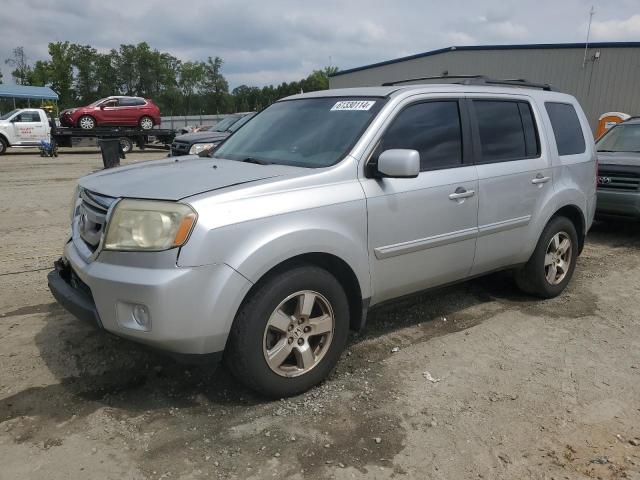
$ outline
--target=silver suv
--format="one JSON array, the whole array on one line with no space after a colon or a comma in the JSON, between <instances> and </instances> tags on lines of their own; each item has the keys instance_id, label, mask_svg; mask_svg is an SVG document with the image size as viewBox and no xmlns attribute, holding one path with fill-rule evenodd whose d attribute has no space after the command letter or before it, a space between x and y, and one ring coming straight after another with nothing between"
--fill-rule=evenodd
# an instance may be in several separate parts
<instances>
[{"instance_id":1,"label":"silver suv","mask_svg":"<svg viewBox=\"0 0 640 480\"><path fill-rule=\"evenodd\" d=\"M189 357L211 354L222 358L240 381L268 396L279 397L300 393L324 379L336 364L347 341L348 330L364 328L369 307L394 298L503 269L514 269L517 284L526 292L546 299L560 294L570 281L597 203L595 147L587 121L577 101L569 95L524 86L425 84L322 91L288 97L259 113L218 148L210 159L190 156L165 159L95 173L81 179L73 203L71 236L47 281L56 299L76 316L87 319L113 334Z\"/></svg>"}]
</instances>

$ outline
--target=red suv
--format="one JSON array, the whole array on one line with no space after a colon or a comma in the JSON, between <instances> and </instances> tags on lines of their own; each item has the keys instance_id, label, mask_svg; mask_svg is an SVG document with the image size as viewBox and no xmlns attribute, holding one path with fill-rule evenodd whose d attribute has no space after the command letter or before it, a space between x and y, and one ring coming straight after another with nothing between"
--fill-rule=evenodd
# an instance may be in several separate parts
<instances>
[{"instance_id":1,"label":"red suv","mask_svg":"<svg viewBox=\"0 0 640 480\"><path fill-rule=\"evenodd\" d=\"M135 126L146 130L151 129L156 125L160 125L160 110L151 100L138 97L112 96L94 102L88 106L64 110L60 116L61 125L71 127L79 127L83 129L92 129L98 126Z\"/></svg>"}]
</instances>

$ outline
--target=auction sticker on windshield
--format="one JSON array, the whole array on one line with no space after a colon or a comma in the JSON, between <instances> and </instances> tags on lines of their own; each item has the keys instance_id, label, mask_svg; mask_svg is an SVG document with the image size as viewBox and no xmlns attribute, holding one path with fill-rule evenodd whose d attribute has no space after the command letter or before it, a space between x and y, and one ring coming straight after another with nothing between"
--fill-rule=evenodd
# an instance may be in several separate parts
<instances>
[{"instance_id":1,"label":"auction sticker on windshield","mask_svg":"<svg viewBox=\"0 0 640 480\"><path fill-rule=\"evenodd\" d=\"M375 103L375 101L338 101L331 109L331 111L366 111L370 110Z\"/></svg>"}]
</instances>

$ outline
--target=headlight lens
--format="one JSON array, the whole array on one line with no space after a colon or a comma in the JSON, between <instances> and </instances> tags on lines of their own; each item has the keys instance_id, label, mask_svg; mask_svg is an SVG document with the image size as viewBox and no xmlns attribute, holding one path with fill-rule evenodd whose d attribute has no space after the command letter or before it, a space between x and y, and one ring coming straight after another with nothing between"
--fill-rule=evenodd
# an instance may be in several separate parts
<instances>
[{"instance_id":1,"label":"headlight lens","mask_svg":"<svg viewBox=\"0 0 640 480\"><path fill-rule=\"evenodd\" d=\"M207 143L197 143L192 146L189 152L190 155L198 154L204 150L209 149L217 145L217 143L211 142Z\"/></svg>"},{"instance_id":2,"label":"headlight lens","mask_svg":"<svg viewBox=\"0 0 640 480\"><path fill-rule=\"evenodd\" d=\"M181 246L186 242L196 221L197 216L191 207L185 204L171 202L123 199L117 204L109 222L104 246L104 250L137 251L160 251Z\"/></svg>"}]
</instances>

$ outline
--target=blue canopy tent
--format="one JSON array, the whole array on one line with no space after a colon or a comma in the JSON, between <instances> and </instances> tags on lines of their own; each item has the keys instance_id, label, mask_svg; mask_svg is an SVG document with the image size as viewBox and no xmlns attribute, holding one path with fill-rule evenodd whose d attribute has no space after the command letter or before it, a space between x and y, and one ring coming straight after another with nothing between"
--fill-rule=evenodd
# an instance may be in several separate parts
<instances>
[{"instance_id":1,"label":"blue canopy tent","mask_svg":"<svg viewBox=\"0 0 640 480\"><path fill-rule=\"evenodd\" d=\"M14 109L15 107L15 99L27 99L29 106L31 100L52 100L57 103L59 96L53 90L48 87L28 86L0 84L0 98L9 98L13 99Z\"/></svg>"}]
</instances>

